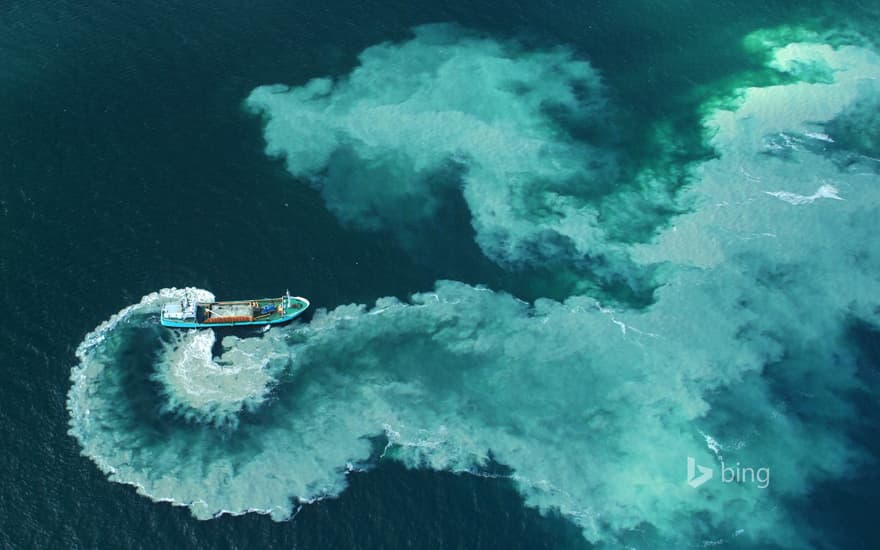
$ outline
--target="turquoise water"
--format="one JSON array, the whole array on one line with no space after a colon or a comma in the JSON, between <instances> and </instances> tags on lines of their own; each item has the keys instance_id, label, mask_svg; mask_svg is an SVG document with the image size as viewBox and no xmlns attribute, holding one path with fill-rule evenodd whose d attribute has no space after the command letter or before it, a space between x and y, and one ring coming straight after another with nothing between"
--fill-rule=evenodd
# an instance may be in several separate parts
<instances>
[{"instance_id":1,"label":"turquoise water","mask_svg":"<svg viewBox=\"0 0 880 550\"><path fill-rule=\"evenodd\" d=\"M92 5L16 2L0 11L0 129L1 299L12 322L0 325L3 441L0 542L7 547L239 546L400 548L604 547L871 548L878 544L870 513L875 490L879 248L875 242L880 156L876 127L880 70L875 8L829 3L792 8L780 4L570 5L291 5L172 7L159 2ZM172 332L157 325L158 309L184 286L233 300L285 290L308 297L317 310L306 320L267 331ZM689 458L714 474L703 484L688 475Z\"/></svg>"}]
</instances>

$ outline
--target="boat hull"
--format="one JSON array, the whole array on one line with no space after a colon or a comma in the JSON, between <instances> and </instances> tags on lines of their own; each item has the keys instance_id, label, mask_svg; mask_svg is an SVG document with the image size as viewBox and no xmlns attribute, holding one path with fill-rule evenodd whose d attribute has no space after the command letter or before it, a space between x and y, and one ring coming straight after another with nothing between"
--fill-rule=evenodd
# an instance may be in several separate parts
<instances>
[{"instance_id":1,"label":"boat hull","mask_svg":"<svg viewBox=\"0 0 880 550\"><path fill-rule=\"evenodd\" d=\"M190 305L183 315L174 315L182 308L167 306L163 308L160 320L161 325L171 328L205 328L272 325L286 323L302 315L310 307L310 302L306 298L295 296L287 296L279 298L269 298L245 301L221 302L198 302Z\"/></svg>"}]
</instances>

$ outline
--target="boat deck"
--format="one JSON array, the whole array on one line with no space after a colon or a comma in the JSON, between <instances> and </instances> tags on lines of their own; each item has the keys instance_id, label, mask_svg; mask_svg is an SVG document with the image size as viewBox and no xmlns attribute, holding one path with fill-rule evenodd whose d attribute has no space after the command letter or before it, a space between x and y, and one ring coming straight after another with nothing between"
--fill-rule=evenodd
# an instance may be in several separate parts
<instances>
[{"instance_id":1,"label":"boat deck","mask_svg":"<svg viewBox=\"0 0 880 550\"><path fill-rule=\"evenodd\" d=\"M205 307L214 317L250 316L253 315L253 309L250 304L244 302L240 303L217 303L205 305Z\"/></svg>"},{"instance_id":2,"label":"boat deck","mask_svg":"<svg viewBox=\"0 0 880 550\"><path fill-rule=\"evenodd\" d=\"M214 327L248 325L274 324L288 321L298 316L310 306L309 301L304 298L287 295L279 298L264 298L246 301L202 302L192 303L185 298L179 303L170 303L163 306L161 322L164 326L184 328Z\"/></svg>"}]
</instances>

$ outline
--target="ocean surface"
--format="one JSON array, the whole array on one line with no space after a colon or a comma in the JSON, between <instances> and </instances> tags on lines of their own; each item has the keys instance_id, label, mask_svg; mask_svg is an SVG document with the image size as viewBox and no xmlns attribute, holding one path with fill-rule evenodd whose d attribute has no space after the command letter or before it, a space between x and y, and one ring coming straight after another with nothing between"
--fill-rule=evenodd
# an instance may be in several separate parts
<instances>
[{"instance_id":1,"label":"ocean surface","mask_svg":"<svg viewBox=\"0 0 880 550\"><path fill-rule=\"evenodd\" d=\"M291 2L45 1L7 0L0 4L0 541L0 548L847 548L878 548L880 342L880 7L869 2ZM170 331L157 326L161 304L189 294L235 299L281 294L287 288L314 304L304 319L269 330Z\"/></svg>"}]
</instances>

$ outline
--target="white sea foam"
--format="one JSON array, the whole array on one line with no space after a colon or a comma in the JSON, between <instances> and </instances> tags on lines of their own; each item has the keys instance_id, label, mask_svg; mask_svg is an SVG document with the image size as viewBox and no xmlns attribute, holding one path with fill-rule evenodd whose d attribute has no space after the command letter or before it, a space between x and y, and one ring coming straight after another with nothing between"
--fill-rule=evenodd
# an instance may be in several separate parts
<instances>
[{"instance_id":1,"label":"white sea foam","mask_svg":"<svg viewBox=\"0 0 880 550\"><path fill-rule=\"evenodd\" d=\"M817 140L826 142L830 143L834 143L834 139L831 138L828 134L820 132L805 132L806 136Z\"/></svg>"},{"instance_id":2,"label":"white sea foam","mask_svg":"<svg viewBox=\"0 0 880 550\"><path fill-rule=\"evenodd\" d=\"M221 346L224 350L220 358L213 358L212 351L215 341L214 331L209 330L192 330L172 333L170 342L164 343L152 378L162 385L167 401L162 410L178 413L189 419L218 424L236 425L237 414L244 410L255 410L264 402L276 381L275 376L286 366L289 359L284 345L270 345L271 336L265 335L260 339L228 336L223 339Z\"/></svg>"},{"instance_id":3,"label":"white sea foam","mask_svg":"<svg viewBox=\"0 0 880 550\"><path fill-rule=\"evenodd\" d=\"M807 196L785 191L763 191L768 195L773 196L783 201L793 205L797 205L810 204L821 198L840 200L845 200L839 196L839 190L830 184L824 184L817 189L812 195Z\"/></svg>"}]
</instances>

